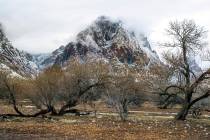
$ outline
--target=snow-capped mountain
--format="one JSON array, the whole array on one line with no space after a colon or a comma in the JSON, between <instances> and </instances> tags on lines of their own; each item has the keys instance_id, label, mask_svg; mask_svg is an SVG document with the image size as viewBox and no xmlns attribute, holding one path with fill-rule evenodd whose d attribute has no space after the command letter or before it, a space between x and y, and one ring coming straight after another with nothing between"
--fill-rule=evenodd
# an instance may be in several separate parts
<instances>
[{"instance_id":1,"label":"snow-capped mountain","mask_svg":"<svg viewBox=\"0 0 210 140\"><path fill-rule=\"evenodd\" d=\"M66 63L71 57L76 57L83 61L90 60L89 58L94 59L102 59L108 62L113 59L117 60L119 63L123 63L134 64L137 62L143 66L143 67L148 68L154 64L163 64L160 60L156 52L152 50L149 42L145 36L141 34L138 34L133 31L128 30L124 26L121 21L112 20L106 17L100 17L85 29L80 32L76 35L76 40L68 43L66 46L62 46L57 49L51 53L47 54L41 54L33 55L19 50L13 47L5 35L0 25L0 68L9 68L16 73L23 76L32 76L42 70L46 68L55 64L62 65ZM195 61L192 61L193 65L192 66L196 71L200 71L200 68Z\"/></svg>"},{"instance_id":2,"label":"snow-capped mountain","mask_svg":"<svg viewBox=\"0 0 210 140\"><path fill-rule=\"evenodd\" d=\"M16 73L22 76L31 76L37 73L38 72L38 68L36 64L34 62L30 61L31 55L25 52L19 50L13 47L5 35L3 31L1 25L0 27L0 68L5 68L10 69Z\"/></svg>"},{"instance_id":3,"label":"snow-capped mountain","mask_svg":"<svg viewBox=\"0 0 210 140\"><path fill-rule=\"evenodd\" d=\"M83 60L84 60L88 57L101 58L108 60L113 58L117 58L120 62L125 63L130 63L128 64L134 63L139 60L143 65L148 66L156 63L160 63L159 58L155 51L152 50L148 41L146 37L141 34L137 35L132 31L127 30L123 25L121 21L117 21L111 20L108 18L103 16L98 18L98 19L85 29L77 34L76 41L68 43L65 47L61 47L50 55L42 64L46 66L54 64L63 64L71 58L76 56Z\"/></svg>"},{"instance_id":4,"label":"snow-capped mountain","mask_svg":"<svg viewBox=\"0 0 210 140\"><path fill-rule=\"evenodd\" d=\"M33 57L32 61L38 66L39 70L43 70L45 68L53 65L54 63L55 65L55 61L57 57L63 53L65 48L64 46L60 46L60 47L51 53L49 54L39 54L31 56Z\"/></svg>"}]
</instances>

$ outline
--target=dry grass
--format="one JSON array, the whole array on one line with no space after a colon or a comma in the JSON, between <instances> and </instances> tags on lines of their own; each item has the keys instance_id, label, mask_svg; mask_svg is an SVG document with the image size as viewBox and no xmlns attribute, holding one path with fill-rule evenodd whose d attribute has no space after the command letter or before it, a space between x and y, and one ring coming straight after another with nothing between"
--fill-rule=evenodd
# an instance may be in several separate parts
<instances>
[{"instance_id":1,"label":"dry grass","mask_svg":"<svg viewBox=\"0 0 210 140\"><path fill-rule=\"evenodd\" d=\"M208 118L196 120L190 119L187 121L181 121L177 122L173 121L170 115L158 115L158 113L176 112L176 109L172 110L162 110L155 108L135 108L131 114L127 122L122 122L118 120L118 117L111 108L106 108L106 106L102 106L99 108L99 112L112 112L98 115L98 118L94 118L93 116L72 116L68 115L60 117L44 118L16 118L16 117L4 119L0 119L0 140L23 140L27 139L44 140L48 139L57 140L66 140L70 139L75 140L92 140L96 139L103 140L167 140L210 140L210 119ZM13 112L10 106L4 104L0 106L0 111L5 113L13 113ZM29 112L33 111L33 109L23 106L24 111ZM83 110L83 106L81 105L76 108ZM87 106L87 110L91 110L91 108ZM151 112L153 113L147 113L143 111ZM142 112L134 112L140 110Z\"/></svg>"},{"instance_id":2,"label":"dry grass","mask_svg":"<svg viewBox=\"0 0 210 140\"><path fill-rule=\"evenodd\" d=\"M208 123L204 124L193 120L181 122L175 122L171 120L144 120L135 122L131 121L125 122L121 122L115 118L111 117L104 117L100 119L96 119L91 117L83 117L67 116L65 117L56 117L49 120L38 118L15 118L0 122L0 139L7 139L12 136L15 136L16 139L30 138L37 139L74 139L91 140L95 139L106 140L117 140L121 139L132 140L192 140L210 140L210 126Z\"/></svg>"}]
</instances>

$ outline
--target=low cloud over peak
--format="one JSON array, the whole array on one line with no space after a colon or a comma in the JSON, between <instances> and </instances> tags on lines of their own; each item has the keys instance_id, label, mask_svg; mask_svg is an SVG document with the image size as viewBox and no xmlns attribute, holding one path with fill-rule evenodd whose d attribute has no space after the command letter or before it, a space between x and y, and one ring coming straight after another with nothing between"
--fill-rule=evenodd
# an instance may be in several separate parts
<instances>
[{"instance_id":1,"label":"low cloud over peak","mask_svg":"<svg viewBox=\"0 0 210 140\"><path fill-rule=\"evenodd\" d=\"M156 42L161 39L162 34L167 25L170 20L187 18L195 20L199 25L205 26L209 31L210 27L210 20L206 17L210 17L210 7L209 9L210 2L207 0L178 0L174 1L162 0L135 0L131 1L127 0L93 0L89 1L85 0L70 1L66 0L1 0L0 3L1 6L0 11L0 21L4 27L7 35L15 47L33 53L50 52L54 50L59 46L68 42L74 38L77 33L88 25L101 15L106 15L115 19L121 19L129 27L145 33L151 41L154 47Z\"/></svg>"}]
</instances>

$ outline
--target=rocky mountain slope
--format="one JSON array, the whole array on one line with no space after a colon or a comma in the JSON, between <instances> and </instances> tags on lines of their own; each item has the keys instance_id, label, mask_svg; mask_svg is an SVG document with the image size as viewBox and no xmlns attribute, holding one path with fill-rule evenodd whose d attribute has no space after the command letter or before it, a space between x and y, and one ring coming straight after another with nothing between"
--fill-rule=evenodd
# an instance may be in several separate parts
<instances>
[{"instance_id":1,"label":"rocky mountain slope","mask_svg":"<svg viewBox=\"0 0 210 140\"><path fill-rule=\"evenodd\" d=\"M138 35L133 32L126 29L123 25L121 21L113 21L106 17L100 17L84 30L78 33L76 37L76 41L68 43L65 47L63 46L58 49L51 54L48 58L41 63L42 67L47 66L54 64L58 64L62 65L66 62L72 57L78 56L82 60L86 60L88 56L97 59L102 58L108 61L113 58L118 58L119 62L126 63L130 63L128 64L134 63L137 61L141 62L144 66L148 66L156 63L160 63L159 58L155 51L152 50L148 41L146 37L142 35Z\"/></svg>"},{"instance_id":2,"label":"rocky mountain slope","mask_svg":"<svg viewBox=\"0 0 210 140\"><path fill-rule=\"evenodd\" d=\"M42 54L32 55L32 61L36 64L39 69L39 70L43 70L43 69L53 65L55 64L55 61L59 55L61 55L64 51L65 47L63 46L60 47L51 53L49 54Z\"/></svg>"},{"instance_id":3,"label":"rocky mountain slope","mask_svg":"<svg viewBox=\"0 0 210 140\"><path fill-rule=\"evenodd\" d=\"M55 64L64 65L67 61L73 57L77 57L82 61L86 61L92 59L102 59L108 62L113 59L117 60L119 63L123 63L134 64L137 62L143 66L143 67L148 68L152 65L157 64L162 64L156 52L152 50L149 42L145 36L141 34L138 34L125 28L121 21L115 21L108 18L101 16L85 29L77 34L75 41L69 42L66 46L62 46L57 49L49 54L42 54L32 55L28 53L21 51L13 47L3 32L2 28L0 28L0 67L5 67L9 68L18 74L26 76L31 76L46 68ZM199 70L196 64L192 66L196 67L193 69Z\"/></svg>"},{"instance_id":4,"label":"rocky mountain slope","mask_svg":"<svg viewBox=\"0 0 210 140\"><path fill-rule=\"evenodd\" d=\"M84 60L88 57L92 57L96 59L101 58L108 60L116 57L120 62L132 63L139 59L143 62L148 65L151 61L159 61L157 54L151 50L149 43L144 36L138 36L138 40L133 32L130 32L123 27L120 21L113 21L105 17L100 17L91 25L84 30L79 33L76 37L76 41L68 43L66 46L62 46L57 49L49 54L42 54L32 55L14 48L4 33L2 27L0 27L0 68L13 71L13 72L22 76L32 76L45 68L55 64L59 64L61 65L68 61L72 57L78 56L79 58Z\"/></svg>"},{"instance_id":5,"label":"rocky mountain slope","mask_svg":"<svg viewBox=\"0 0 210 140\"><path fill-rule=\"evenodd\" d=\"M22 76L31 76L37 73L38 72L38 68L36 64L34 62L30 61L31 57L31 55L25 52L21 51L17 50L19 49L14 48L5 35L3 31L2 26L0 26L0 68L4 68L9 69L15 73L16 73Z\"/></svg>"}]
</instances>

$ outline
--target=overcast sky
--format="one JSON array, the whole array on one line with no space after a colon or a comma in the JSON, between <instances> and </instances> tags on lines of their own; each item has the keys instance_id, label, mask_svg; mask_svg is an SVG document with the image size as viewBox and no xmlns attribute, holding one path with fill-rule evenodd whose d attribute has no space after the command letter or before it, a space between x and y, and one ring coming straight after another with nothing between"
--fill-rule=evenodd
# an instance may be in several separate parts
<instances>
[{"instance_id":1,"label":"overcast sky","mask_svg":"<svg viewBox=\"0 0 210 140\"><path fill-rule=\"evenodd\" d=\"M64 45L72 40L77 33L91 23L99 16L103 15L124 21L127 26L140 32L146 33L153 47L157 50L160 49L156 46L156 42L162 39L164 34L164 30L167 26L169 21L176 19L181 20L185 18L190 19L194 19L196 23L202 26L205 26L207 30L210 30L210 0L0 0L0 21L3 25L6 33L14 46L18 48L32 53L45 53L50 52L62 45Z\"/></svg>"}]
</instances>

